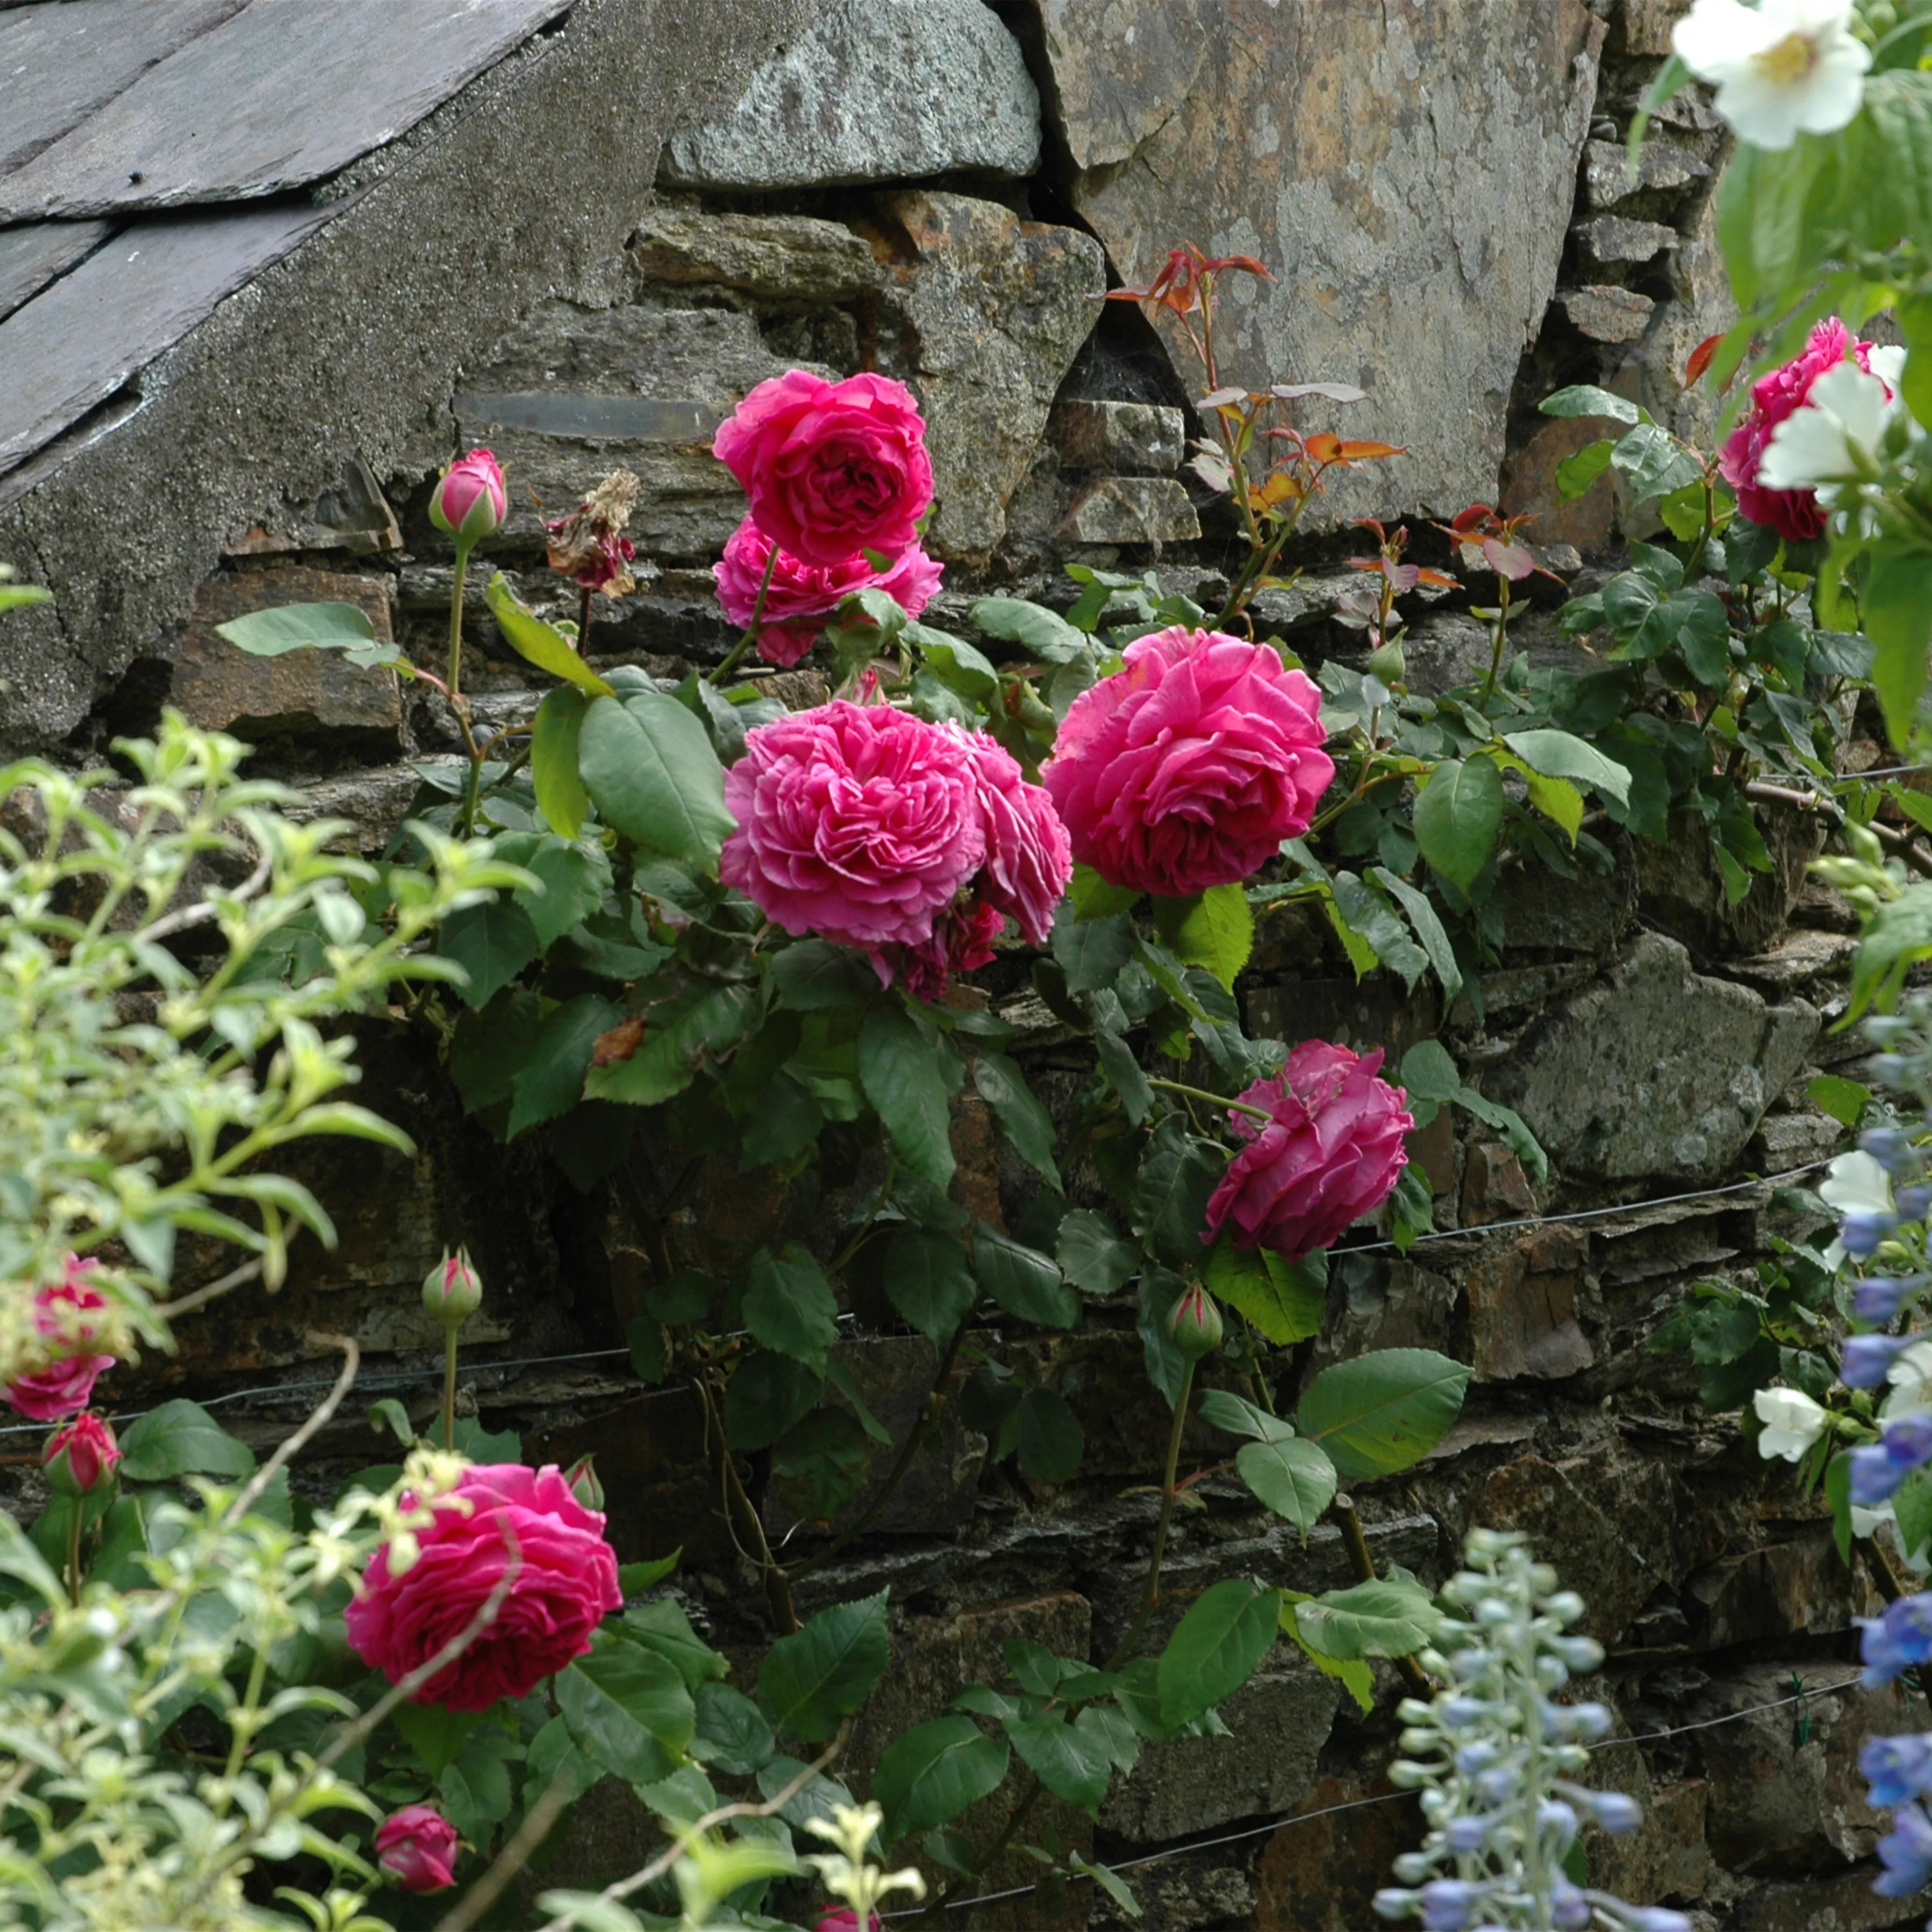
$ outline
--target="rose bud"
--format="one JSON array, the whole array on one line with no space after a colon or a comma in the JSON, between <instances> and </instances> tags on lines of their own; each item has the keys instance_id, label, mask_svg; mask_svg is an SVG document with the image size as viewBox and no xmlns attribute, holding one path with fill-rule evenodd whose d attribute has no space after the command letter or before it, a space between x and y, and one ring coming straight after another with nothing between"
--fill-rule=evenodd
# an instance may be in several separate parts
<instances>
[{"instance_id":1,"label":"rose bud","mask_svg":"<svg viewBox=\"0 0 1932 1932\"><path fill-rule=\"evenodd\" d=\"M479 1308L482 1292L480 1281L465 1248L460 1247L453 1257L446 1250L441 1262L425 1276L422 1291L422 1305L427 1311L448 1325L458 1325Z\"/></svg>"},{"instance_id":2,"label":"rose bud","mask_svg":"<svg viewBox=\"0 0 1932 1932\"><path fill-rule=\"evenodd\" d=\"M122 1455L110 1426L102 1419L88 1412L79 1416L56 1433L47 1442L43 1457L55 1494L69 1498L86 1497L113 1478L113 1472Z\"/></svg>"},{"instance_id":3,"label":"rose bud","mask_svg":"<svg viewBox=\"0 0 1932 1932\"><path fill-rule=\"evenodd\" d=\"M594 1468L594 1454L586 1454L565 1472L564 1480L578 1502L588 1509L602 1512L605 1508L605 1492Z\"/></svg>"},{"instance_id":4,"label":"rose bud","mask_svg":"<svg viewBox=\"0 0 1932 1932\"><path fill-rule=\"evenodd\" d=\"M1223 1336L1223 1321L1216 1303L1198 1284L1190 1286L1176 1304L1168 1320L1168 1335L1178 1351L1189 1360L1198 1360L1219 1348Z\"/></svg>"},{"instance_id":5,"label":"rose bud","mask_svg":"<svg viewBox=\"0 0 1932 1932\"><path fill-rule=\"evenodd\" d=\"M429 504L429 516L436 527L452 535L462 549L500 528L507 513L507 498L503 473L490 449L478 447L452 464L437 482Z\"/></svg>"},{"instance_id":6,"label":"rose bud","mask_svg":"<svg viewBox=\"0 0 1932 1932\"><path fill-rule=\"evenodd\" d=\"M459 1837L454 1826L433 1807L418 1803L400 1808L378 1828L374 1841L380 1864L406 1891L424 1893L452 1886Z\"/></svg>"}]
</instances>

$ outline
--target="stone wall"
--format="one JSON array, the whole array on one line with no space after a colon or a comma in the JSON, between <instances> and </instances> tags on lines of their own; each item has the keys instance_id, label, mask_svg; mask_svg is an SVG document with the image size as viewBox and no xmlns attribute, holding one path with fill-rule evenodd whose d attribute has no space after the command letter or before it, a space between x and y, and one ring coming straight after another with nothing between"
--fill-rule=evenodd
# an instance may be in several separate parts
<instances>
[{"instance_id":1,"label":"stone wall","mask_svg":"<svg viewBox=\"0 0 1932 1932\"><path fill-rule=\"evenodd\" d=\"M1601 381L1687 432L1708 429L1709 405L1678 382L1688 349L1727 320L1707 211L1720 131L1695 95L1682 97L1631 181L1620 142L1630 112L1666 48L1671 0L854 0L800 10L795 31L762 65L670 130L649 194L632 190L621 247L574 244L550 292L472 352L411 363L408 432L364 433L373 404L319 412L335 440L272 478L256 476L218 566L178 622L157 622L166 598L98 599L48 644L41 733L80 752L151 721L163 700L248 737L378 849L454 741L434 703L320 654L243 659L212 626L254 605L346 598L429 664L440 647L448 555L423 514L435 464L460 442L488 441L509 464L515 511L493 551L531 602L576 614L540 568L538 500L552 514L620 464L643 478L636 595L599 613L592 661L640 662L662 676L716 660L727 644L708 568L740 502L706 451L715 424L753 382L797 364L836 374L874 368L904 378L932 422L939 509L932 544L950 563L940 622L989 586L1058 596L1067 560L1156 568L1204 596L1225 577L1229 532L1182 470L1198 388L1174 339L1097 296L1143 278L1185 236L1277 273L1231 286L1228 374L1356 382L1371 392L1348 427L1407 447L1322 508L1301 549L1306 576L1260 614L1310 662L1351 638L1331 623L1348 518L1368 511L1419 522L1499 493L1511 511L1534 508L1544 558L1573 578L1612 554L1625 532L1606 480L1576 504L1558 504L1554 467L1579 427L1534 413L1535 398L1564 381ZM1805 880L1813 829L1788 818L1766 826L1784 862L1729 910L1700 844L1620 850L1614 876L1567 882L1524 867L1505 890L1506 939L1478 1000L1446 1012L1382 973L1358 985L1319 931L1279 922L1244 987L1251 1030L1294 1040L1317 1034L1398 1054L1441 1034L1470 1078L1521 1111L1552 1160L1546 1185L1480 1130L1452 1136L1448 1117L1418 1139L1443 1233L1402 1258L1376 1244L1338 1256L1323 1334L1281 1362L1282 1395L1320 1365L1366 1348L1447 1349L1474 1364L1469 1402L1448 1441L1408 1477L1363 1487L1371 1548L1436 1580L1478 1522L1526 1529L1587 1598L1623 1736L1673 1734L1609 1754L1608 1772L1646 1802L1636 1840L1596 1847L1598 1876L1637 1900L1670 1900L1714 1928L1876 1928L1919 1916L1866 1890L1876 1828L1852 1769L1862 1732L1910 1715L1892 1693L1835 1692L1810 1706L1802 1742L1790 1708L1688 1730L1786 1695L1791 1675L1836 1684L1852 1676L1850 1619L1870 1606L1816 1502L1708 1420L1684 1360L1647 1352L1646 1338L1690 1281L1748 1270L1802 1222L1762 1175L1831 1151L1836 1124L1804 1100L1816 1072L1856 1060L1856 1040L1834 1030L1851 943L1849 910ZM416 1284L446 1242L467 1240L488 1285L464 1398L566 1461L594 1449L627 1560L682 1546L680 1588L694 1622L748 1661L764 1634L746 1575L707 1507L701 1423L688 1396L632 1378L620 1338L652 1268L634 1221L671 1151L640 1137L621 1169L586 1193L570 1180L568 1142L533 1136L506 1148L461 1114L431 1046L392 1020L363 1029L364 1097L416 1136L416 1160L349 1144L314 1164L344 1234L334 1252L304 1252L278 1298L189 1322L180 1358L146 1366L121 1399L185 1388L267 1442L298 1413L335 1331L367 1349L370 1392L397 1392L420 1420L436 1399ZM861 1540L802 1587L801 1608L890 1584L897 1648L848 1768L862 1777L884 1738L947 1700L1016 1636L1104 1654L1129 1616L1152 1519L1165 1412L1144 1379L1130 1310L1103 1306L1078 1335L1014 1341L1079 1414L1089 1452L1079 1478L1057 1490L983 1466L986 1443L956 1421ZM1225 1839L1132 1873L1150 1931L1355 1932L1416 1818L1408 1800L1278 1826L1383 1792L1400 1690L1392 1671L1364 1718L1336 1685L1279 1654L1233 1702L1229 1736L1153 1749L1095 1824L1069 1812L1064 1840L1116 1861ZM1252 1573L1304 1590L1348 1580L1332 1528L1300 1547L1237 1483L1202 1485L1207 1508L1183 1515L1169 1560L1183 1590ZM809 1206L708 1162L682 1188L675 1240L694 1259L811 1225ZM879 1415L902 1432L932 1370L923 1340L857 1329L843 1346ZM1070 1105L1080 1052L1013 974L987 981L1037 1088ZM640 1826L616 1792L587 1804L550 1883L625 1869ZM486 717L517 716L532 701L478 592L466 628L466 680ZM1412 674L1424 688L1450 683L1486 646L1455 600L1417 609ZM1016 1221L1031 1183L1000 1156L976 1102L955 1137L973 1204ZM1060 1908L1028 1896L958 1919L990 1931L1114 1922L1112 1906L1077 1887ZM359 1420L338 1420L299 1479L318 1488L377 1456ZM58 504L11 512L58 563L76 554L50 519ZM380 279L382 230L340 244L345 272ZM380 319L345 379L361 384L382 361ZM791 702L823 694L810 668L771 680ZM798 1530L774 1492L764 1505L775 1538ZM1528 625L1532 650L1557 648L1546 613Z\"/></svg>"}]
</instances>

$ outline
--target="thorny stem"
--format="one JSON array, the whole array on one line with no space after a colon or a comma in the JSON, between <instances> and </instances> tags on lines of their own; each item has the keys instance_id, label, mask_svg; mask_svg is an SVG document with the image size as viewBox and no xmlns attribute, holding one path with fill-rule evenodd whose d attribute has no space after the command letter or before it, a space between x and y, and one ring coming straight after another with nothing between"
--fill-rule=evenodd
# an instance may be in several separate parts
<instances>
[{"instance_id":1,"label":"thorny stem","mask_svg":"<svg viewBox=\"0 0 1932 1932\"><path fill-rule=\"evenodd\" d=\"M1270 1120L1274 1117L1267 1108L1213 1094L1209 1091L1162 1078L1148 1076L1148 1085L1205 1102L1214 1108L1246 1114L1262 1120Z\"/></svg>"},{"instance_id":2,"label":"thorny stem","mask_svg":"<svg viewBox=\"0 0 1932 1932\"><path fill-rule=\"evenodd\" d=\"M758 1513L742 1486L731 1454L715 1393L708 1378L700 1374L692 1378L705 1408L708 1436L719 1467L720 1478L735 1542L739 1528L746 1531L755 1549L748 1550L740 1543L740 1552L762 1572L769 1606L782 1634L790 1634L802 1628L794 1607L788 1574L773 1556Z\"/></svg>"},{"instance_id":3,"label":"thorny stem","mask_svg":"<svg viewBox=\"0 0 1932 1932\"><path fill-rule=\"evenodd\" d=\"M580 586L576 649L580 657L587 654L587 641L592 623L593 590L587 586Z\"/></svg>"},{"instance_id":4,"label":"thorny stem","mask_svg":"<svg viewBox=\"0 0 1932 1932\"><path fill-rule=\"evenodd\" d=\"M1336 1495L1330 1508L1341 1530L1358 1582L1376 1581L1377 1573L1362 1526L1351 1498L1345 1493ZM1402 1655L1394 1659L1397 1669L1412 1690L1424 1697L1434 1695L1435 1687L1412 1655Z\"/></svg>"},{"instance_id":5,"label":"thorny stem","mask_svg":"<svg viewBox=\"0 0 1932 1932\"><path fill-rule=\"evenodd\" d=\"M749 623L741 638L721 663L706 675L706 682L718 686L748 650L758 642L761 630L764 608L779 554L777 544L772 543Z\"/></svg>"},{"instance_id":6,"label":"thorny stem","mask_svg":"<svg viewBox=\"0 0 1932 1932\"><path fill-rule=\"evenodd\" d=\"M1510 604L1509 578L1498 572L1498 604L1493 627L1492 655L1484 683L1482 702L1485 709L1494 695L1501 669L1507 640L1507 624Z\"/></svg>"},{"instance_id":7,"label":"thorny stem","mask_svg":"<svg viewBox=\"0 0 1932 1932\"><path fill-rule=\"evenodd\" d=\"M446 696L460 731L470 765L464 800L461 835L466 837L473 831L478 807L483 754L476 742L470 719L469 704L460 689L463 612L470 545L458 543L457 551L452 602L450 645Z\"/></svg>"},{"instance_id":8,"label":"thorny stem","mask_svg":"<svg viewBox=\"0 0 1932 1932\"><path fill-rule=\"evenodd\" d=\"M446 1323L446 1355L442 1414L443 1444L446 1452L454 1452L454 1399L457 1384L459 1324L452 1322Z\"/></svg>"}]
</instances>

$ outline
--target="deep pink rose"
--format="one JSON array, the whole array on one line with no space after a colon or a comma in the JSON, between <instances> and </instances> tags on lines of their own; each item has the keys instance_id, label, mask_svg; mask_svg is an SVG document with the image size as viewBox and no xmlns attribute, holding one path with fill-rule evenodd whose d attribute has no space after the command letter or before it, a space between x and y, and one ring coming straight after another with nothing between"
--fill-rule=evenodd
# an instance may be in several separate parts
<instances>
[{"instance_id":1,"label":"deep pink rose","mask_svg":"<svg viewBox=\"0 0 1932 1932\"><path fill-rule=\"evenodd\" d=\"M1340 1046L1312 1040L1293 1048L1280 1077L1253 1084L1238 1097L1245 1105L1265 1108L1272 1118L1264 1123L1250 1113L1230 1112L1234 1132L1251 1143L1237 1154L1208 1203L1208 1241L1232 1219L1234 1245L1242 1249L1268 1246L1293 1262L1333 1243L1349 1226L1383 1202L1395 1186L1408 1158L1402 1138L1414 1128L1403 1090L1376 1077L1384 1056L1378 1049L1361 1057Z\"/></svg>"},{"instance_id":2,"label":"deep pink rose","mask_svg":"<svg viewBox=\"0 0 1932 1932\"><path fill-rule=\"evenodd\" d=\"M902 985L916 998L935 1004L943 998L953 976L988 964L994 956L994 942L1004 928L1005 916L998 908L973 896L963 896L937 914L931 939L917 947L901 949L892 964Z\"/></svg>"},{"instance_id":3,"label":"deep pink rose","mask_svg":"<svg viewBox=\"0 0 1932 1932\"><path fill-rule=\"evenodd\" d=\"M123 1454L110 1426L101 1418L85 1412L66 1424L49 1440L43 1452L43 1465L49 1469L55 1493L74 1497L91 1495L105 1480L110 1480Z\"/></svg>"},{"instance_id":4,"label":"deep pink rose","mask_svg":"<svg viewBox=\"0 0 1932 1932\"><path fill-rule=\"evenodd\" d=\"M858 591L877 587L893 597L910 617L918 617L940 586L943 568L915 543L906 549L886 572L876 571L862 551L831 566L809 565L781 549L765 599L758 650L766 662L788 668L802 660L842 600ZM720 562L712 567L719 603L728 620L742 629L750 626L772 544L748 516L727 542Z\"/></svg>"},{"instance_id":5,"label":"deep pink rose","mask_svg":"<svg viewBox=\"0 0 1932 1932\"><path fill-rule=\"evenodd\" d=\"M1860 369L1868 370L1871 342L1852 340L1842 320L1833 316L1816 325L1802 354L1753 384L1750 410L1723 446L1719 471L1736 491L1740 512L1750 522L1771 527L1786 541L1800 542L1821 536L1826 526L1826 514L1811 489L1775 490L1760 487L1755 478L1775 428L1804 404L1817 376L1851 356Z\"/></svg>"},{"instance_id":6,"label":"deep pink rose","mask_svg":"<svg viewBox=\"0 0 1932 1932\"><path fill-rule=\"evenodd\" d=\"M1324 751L1318 689L1301 671L1286 670L1273 650L1220 634L1172 628L1129 644L1123 669L1079 695L1070 709L1042 778L1071 837L1072 855L1114 885L1180 898L1244 879L1307 826L1334 770Z\"/></svg>"},{"instance_id":7,"label":"deep pink rose","mask_svg":"<svg viewBox=\"0 0 1932 1932\"><path fill-rule=\"evenodd\" d=\"M404 1889L416 1893L445 1889L454 1883L454 1868L460 1839L454 1825L433 1806L418 1804L403 1807L388 1818L377 1830L374 1841L380 1866L394 1876Z\"/></svg>"},{"instance_id":8,"label":"deep pink rose","mask_svg":"<svg viewBox=\"0 0 1932 1932\"><path fill-rule=\"evenodd\" d=\"M346 1614L349 1640L362 1659L397 1683L467 1628L510 1568L516 1573L494 1622L416 1694L412 1701L471 1712L524 1696L538 1683L590 1649L592 1634L605 1613L621 1606L615 1557L603 1537L604 1516L582 1507L556 1468L505 1465L473 1466L465 1472L453 1496L438 1502L432 1523L418 1532L419 1558L399 1576L391 1574L386 1544L371 1558Z\"/></svg>"},{"instance_id":9,"label":"deep pink rose","mask_svg":"<svg viewBox=\"0 0 1932 1932\"><path fill-rule=\"evenodd\" d=\"M857 1932L858 1917L854 1908L842 1906L828 1903L820 1906L814 1932ZM876 1911L868 1915L868 1932L882 1932L882 1921Z\"/></svg>"},{"instance_id":10,"label":"deep pink rose","mask_svg":"<svg viewBox=\"0 0 1932 1932\"><path fill-rule=\"evenodd\" d=\"M1055 912L1070 879L1072 860L1068 834L1046 788L1027 782L1016 760L995 740L982 731L959 732L973 769L978 807L984 833L986 858L975 892L986 902L1013 917L1030 944L1045 945L1050 935Z\"/></svg>"},{"instance_id":11,"label":"deep pink rose","mask_svg":"<svg viewBox=\"0 0 1932 1932\"><path fill-rule=\"evenodd\" d=\"M497 530L508 511L504 476L491 451L478 446L454 462L440 478L433 492L428 509L431 522L465 545Z\"/></svg>"},{"instance_id":12,"label":"deep pink rose","mask_svg":"<svg viewBox=\"0 0 1932 1932\"><path fill-rule=\"evenodd\" d=\"M83 1318L86 1313L106 1308L106 1300L87 1280L100 1264L69 1254L63 1282L39 1287L34 1294L34 1325L47 1346L48 1364L5 1384L0 1394L15 1411L35 1420L56 1420L77 1413L88 1406L96 1378L116 1363L114 1356L82 1352L99 1331L100 1324Z\"/></svg>"},{"instance_id":13,"label":"deep pink rose","mask_svg":"<svg viewBox=\"0 0 1932 1932\"><path fill-rule=\"evenodd\" d=\"M803 370L794 370L755 386L717 433L713 451L747 492L752 518L766 536L805 565L834 566L866 549L897 557L912 544L932 496L933 473L923 442L925 424L910 392L898 381L866 372L832 383Z\"/></svg>"},{"instance_id":14,"label":"deep pink rose","mask_svg":"<svg viewBox=\"0 0 1932 1932\"><path fill-rule=\"evenodd\" d=\"M892 707L838 701L751 729L745 754L725 772L725 800L738 825L723 847L719 873L794 936L810 933L875 953L883 946L921 946L932 938L934 918L979 868L986 852L971 762L957 736Z\"/></svg>"}]
</instances>

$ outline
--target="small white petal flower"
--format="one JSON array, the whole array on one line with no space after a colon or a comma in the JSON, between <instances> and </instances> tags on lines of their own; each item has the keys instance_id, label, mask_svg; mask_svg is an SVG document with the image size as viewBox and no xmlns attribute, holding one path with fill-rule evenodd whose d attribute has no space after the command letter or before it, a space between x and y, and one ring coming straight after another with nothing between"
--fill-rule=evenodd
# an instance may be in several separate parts
<instances>
[{"instance_id":1,"label":"small white petal flower","mask_svg":"<svg viewBox=\"0 0 1932 1932\"><path fill-rule=\"evenodd\" d=\"M1828 1420L1828 1412L1813 1399L1798 1390L1784 1388L1760 1390L1754 1397L1754 1407L1764 1427L1758 1439L1759 1454L1766 1460L1779 1457L1793 1462L1799 1462L1824 1432Z\"/></svg>"},{"instance_id":2,"label":"small white petal flower","mask_svg":"<svg viewBox=\"0 0 1932 1932\"><path fill-rule=\"evenodd\" d=\"M1826 134L1846 126L1858 113L1871 51L1850 32L1853 0L1766 0L1754 8L1733 0L1700 0L1672 31L1673 50L1699 78L1717 84L1716 106L1744 141L1765 149L1787 149L1800 131Z\"/></svg>"},{"instance_id":3,"label":"small white petal flower","mask_svg":"<svg viewBox=\"0 0 1932 1932\"><path fill-rule=\"evenodd\" d=\"M1876 346L1868 352L1868 360L1871 374L1879 377L1895 394L1900 386L1907 353L1904 346L1895 345Z\"/></svg>"},{"instance_id":4,"label":"small white petal flower","mask_svg":"<svg viewBox=\"0 0 1932 1932\"><path fill-rule=\"evenodd\" d=\"M1880 1408L1882 1419L1888 1420L1922 1412L1932 1406L1932 1342L1920 1342L1901 1352L1893 1360L1886 1374L1890 1391Z\"/></svg>"},{"instance_id":5,"label":"small white petal flower","mask_svg":"<svg viewBox=\"0 0 1932 1932\"><path fill-rule=\"evenodd\" d=\"M1874 1156L1861 1150L1840 1154L1828 1163L1827 1178L1816 1190L1825 1203L1843 1213L1856 1210L1880 1214L1892 1212L1893 1206L1891 1180L1884 1168Z\"/></svg>"},{"instance_id":6,"label":"small white petal flower","mask_svg":"<svg viewBox=\"0 0 1932 1932\"><path fill-rule=\"evenodd\" d=\"M1897 1522L1893 1505L1888 1502L1875 1508L1868 1508L1854 1503L1849 1504L1852 1534L1856 1538L1866 1539L1870 1538L1881 1525Z\"/></svg>"},{"instance_id":7,"label":"small white petal flower","mask_svg":"<svg viewBox=\"0 0 1932 1932\"><path fill-rule=\"evenodd\" d=\"M1813 382L1804 404L1775 428L1760 466L1757 481L1771 489L1801 489L1856 478L1875 465L1880 442L1888 416L1896 406L1884 381L1847 362L1825 371Z\"/></svg>"}]
</instances>

